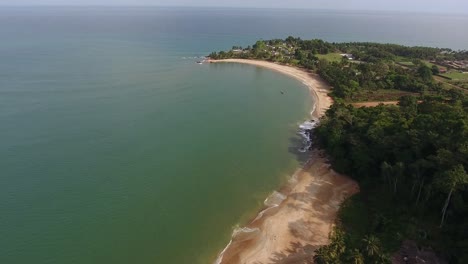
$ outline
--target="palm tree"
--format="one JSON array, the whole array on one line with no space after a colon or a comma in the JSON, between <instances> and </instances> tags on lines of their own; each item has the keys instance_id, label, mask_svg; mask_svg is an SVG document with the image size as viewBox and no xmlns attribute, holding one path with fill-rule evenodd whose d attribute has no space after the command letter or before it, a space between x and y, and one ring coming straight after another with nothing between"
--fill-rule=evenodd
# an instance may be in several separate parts
<instances>
[{"instance_id":1,"label":"palm tree","mask_svg":"<svg viewBox=\"0 0 468 264\"><path fill-rule=\"evenodd\" d=\"M329 263L329 261L330 259L328 250L326 246L322 247L321 247L315 251L315 254L314 259L315 263L320 264L324 264Z\"/></svg>"},{"instance_id":2,"label":"palm tree","mask_svg":"<svg viewBox=\"0 0 468 264\"><path fill-rule=\"evenodd\" d=\"M348 259L349 263L356 264L364 264L364 257L361 252L357 249L353 249L349 254Z\"/></svg>"},{"instance_id":3,"label":"palm tree","mask_svg":"<svg viewBox=\"0 0 468 264\"><path fill-rule=\"evenodd\" d=\"M366 235L362 240L363 244L363 248L367 254L369 256L373 256L378 254L380 250L380 242L378 238L373 235Z\"/></svg>"},{"instance_id":4,"label":"palm tree","mask_svg":"<svg viewBox=\"0 0 468 264\"><path fill-rule=\"evenodd\" d=\"M385 183L386 184L390 185L391 184L391 180L392 166L388 163L385 160L381 165L380 170L381 168L381 174Z\"/></svg>"},{"instance_id":5,"label":"palm tree","mask_svg":"<svg viewBox=\"0 0 468 264\"><path fill-rule=\"evenodd\" d=\"M437 178L435 184L441 188L446 192L448 192L447 198L442 209L442 215L441 220L440 227L442 227L444 223L447 209L450 203L451 198L452 194L460 189L464 185L468 184L468 175L464 169L463 165L460 164L455 166L452 170L447 171Z\"/></svg>"},{"instance_id":6,"label":"palm tree","mask_svg":"<svg viewBox=\"0 0 468 264\"><path fill-rule=\"evenodd\" d=\"M404 171L404 165L402 162L398 162L394 165L393 170L393 176L394 194L396 193L397 189L398 180L401 179Z\"/></svg>"},{"instance_id":7,"label":"palm tree","mask_svg":"<svg viewBox=\"0 0 468 264\"><path fill-rule=\"evenodd\" d=\"M333 251L338 258L346 251L346 245L344 239L344 235L345 237L344 231L338 228L334 228L333 232L331 236L332 243L329 246L330 250Z\"/></svg>"},{"instance_id":8,"label":"palm tree","mask_svg":"<svg viewBox=\"0 0 468 264\"><path fill-rule=\"evenodd\" d=\"M425 159L420 159L411 165L411 169L413 174L413 178L414 182L413 187L411 192L411 196L413 196L413 192L416 186L417 191L416 202L416 206L417 206L420 200L422 190L424 186L426 178L425 177L425 172L431 165L432 164Z\"/></svg>"},{"instance_id":9,"label":"palm tree","mask_svg":"<svg viewBox=\"0 0 468 264\"><path fill-rule=\"evenodd\" d=\"M377 257L377 259L376 264L391 264L391 260L389 256L388 255L384 253L380 253Z\"/></svg>"}]
</instances>

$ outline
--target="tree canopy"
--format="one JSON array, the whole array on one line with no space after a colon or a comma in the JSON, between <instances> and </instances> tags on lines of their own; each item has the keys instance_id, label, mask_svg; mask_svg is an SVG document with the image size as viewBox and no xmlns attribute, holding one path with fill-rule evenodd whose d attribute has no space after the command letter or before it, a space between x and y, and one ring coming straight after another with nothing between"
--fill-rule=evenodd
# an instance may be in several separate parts
<instances>
[{"instance_id":1,"label":"tree canopy","mask_svg":"<svg viewBox=\"0 0 468 264\"><path fill-rule=\"evenodd\" d=\"M362 191L372 199L383 199L387 196L392 202L393 209L384 209L398 211L400 215L405 215L404 221L417 218L432 237L425 242L433 245L453 263L466 263L468 259L468 233L459 230L468 230L468 176L466 172L468 165L468 99L459 94L451 97L425 97L421 103L411 97L402 97L398 106L381 106L370 108L358 108L341 103L335 103L315 131L317 139L331 157L333 168L354 178L360 182ZM408 233L409 239L413 235ZM367 247L367 253L371 253Z\"/></svg>"}]
</instances>

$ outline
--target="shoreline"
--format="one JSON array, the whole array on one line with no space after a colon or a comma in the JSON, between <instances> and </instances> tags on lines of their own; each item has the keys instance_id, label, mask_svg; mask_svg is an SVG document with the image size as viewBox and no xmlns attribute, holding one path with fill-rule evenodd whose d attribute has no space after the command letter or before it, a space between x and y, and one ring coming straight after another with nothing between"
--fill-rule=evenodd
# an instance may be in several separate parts
<instances>
[{"instance_id":1,"label":"shoreline","mask_svg":"<svg viewBox=\"0 0 468 264\"><path fill-rule=\"evenodd\" d=\"M302 82L306 86L307 86L314 102L314 107L311 112L311 117L317 119L318 119L324 115L326 110L333 104L333 100L328 94L331 90L328 84L318 75L296 67L284 65L266 61L242 59L234 59L212 60L210 59L206 62L213 63L233 63L246 64L268 69L275 71L293 78Z\"/></svg>"},{"instance_id":2,"label":"shoreline","mask_svg":"<svg viewBox=\"0 0 468 264\"><path fill-rule=\"evenodd\" d=\"M329 243L329 235L334 225L339 207L346 198L360 190L357 183L347 177L334 172L322 151L316 149L311 152L309 159L303 167L298 169L286 184L280 187L279 191L274 191L264 202L264 208L244 227L235 229L230 242L218 255L215 264L246 264L279 262L290 263L296 263L311 257L315 249ZM328 108L332 105L333 101L328 95L330 88L318 75L299 68L264 61L240 59L227 59L223 60L207 60L211 63L236 63L247 64L276 71L294 78L308 87L311 96L314 101L314 107L311 112L311 118L318 119L323 116Z\"/></svg>"}]
</instances>

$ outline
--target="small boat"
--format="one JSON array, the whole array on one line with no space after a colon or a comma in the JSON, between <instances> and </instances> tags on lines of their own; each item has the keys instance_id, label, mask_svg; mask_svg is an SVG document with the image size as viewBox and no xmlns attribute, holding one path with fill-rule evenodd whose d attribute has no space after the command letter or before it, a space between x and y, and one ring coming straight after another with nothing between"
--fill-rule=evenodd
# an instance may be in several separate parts
<instances>
[{"instance_id":1,"label":"small boat","mask_svg":"<svg viewBox=\"0 0 468 264\"><path fill-rule=\"evenodd\" d=\"M197 64L203 64L203 62L201 61L197 61Z\"/></svg>"}]
</instances>

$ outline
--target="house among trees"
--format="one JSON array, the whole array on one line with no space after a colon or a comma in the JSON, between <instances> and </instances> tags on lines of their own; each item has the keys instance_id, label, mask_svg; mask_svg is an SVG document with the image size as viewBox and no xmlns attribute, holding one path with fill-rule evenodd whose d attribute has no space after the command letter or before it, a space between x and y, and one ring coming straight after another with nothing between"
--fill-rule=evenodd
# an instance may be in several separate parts
<instances>
[{"instance_id":1,"label":"house among trees","mask_svg":"<svg viewBox=\"0 0 468 264\"><path fill-rule=\"evenodd\" d=\"M353 60L354 58L352 54L348 54L344 53L345 54L340 54L341 56L346 58L350 60Z\"/></svg>"}]
</instances>

